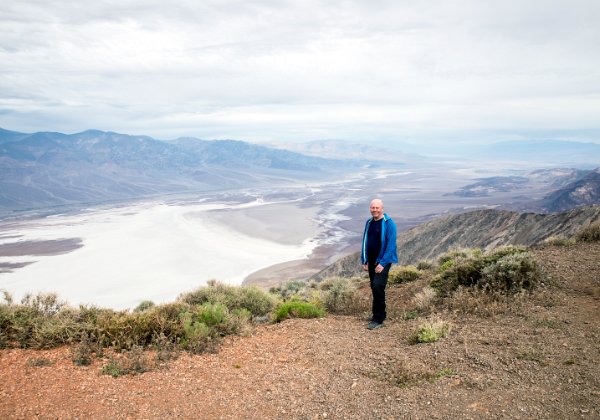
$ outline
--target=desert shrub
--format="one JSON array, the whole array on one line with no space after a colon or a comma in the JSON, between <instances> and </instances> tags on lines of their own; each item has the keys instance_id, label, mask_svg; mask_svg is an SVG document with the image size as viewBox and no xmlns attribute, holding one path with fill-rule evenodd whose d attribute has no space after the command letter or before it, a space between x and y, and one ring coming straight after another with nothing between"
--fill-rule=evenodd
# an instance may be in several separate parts
<instances>
[{"instance_id":1,"label":"desert shrub","mask_svg":"<svg viewBox=\"0 0 600 420\"><path fill-rule=\"evenodd\" d=\"M436 297L437 299L437 294L436 290L428 286L423 288L420 292L416 293L412 300L413 305L419 312L423 312L428 310L434 304Z\"/></svg>"},{"instance_id":2,"label":"desert shrub","mask_svg":"<svg viewBox=\"0 0 600 420\"><path fill-rule=\"evenodd\" d=\"M227 321L227 334L249 335L253 329L252 321L252 315L250 311L244 308L236 309L231 311Z\"/></svg>"},{"instance_id":3,"label":"desert shrub","mask_svg":"<svg viewBox=\"0 0 600 420\"><path fill-rule=\"evenodd\" d=\"M318 287L323 291L322 298L323 305L328 312L342 314L353 314L361 311L360 299L357 293L357 284L351 280L342 278L331 278L323 281Z\"/></svg>"},{"instance_id":4,"label":"desert shrub","mask_svg":"<svg viewBox=\"0 0 600 420\"><path fill-rule=\"evenodd\" d=\"M287 300L294 296L301 295L305 294L308 287L308 285L305 281L293 280L284 283L276 287L273 287L270 289L270 293L280 296L282 299Z\"/></svg>"},{"instance_id":5,"label":"desert shrub","mask_svg":"<svg viewBox=\"0 0 600 420\"><path fill-rule=\"evenodd\" d=\"M311 303L299 301L289 301L283 303L276 309L274 317L274 322L280 322L285 319L290 318L316 318L323 317L325 313L324 310L319 308Z\"/></svg>"},{"instance_id":6,"label":"desert shrub","mask_svg":"<svg viewBox=\"0 0 600 420\"><path fill-rule=\"evenodd\" d=\"M153 330L153 334L162 334L175 340L181 333L180 314L193 309L193 306L180 302L174 302L155 306L144 312L145 316L152 319Z\"/></svg>"},{"instance_id":7,"label":"desert shrub","mask_svg":"<svg viewBox=\"0 0 600 420\"><path fill-rule=\"evenodd\" d=\"M460 286L472 286L478 283L481 277L481 271L484 265L483 261L480 257L456 255L451 259L446 260L440 265L439 272L431 282L431 286L439 290L444 295L448 294Z\"/></svg>"},{"instance_id":8,"label":"desert shrub","mask_svg":"<svg viewBox=\"0 0 600 420\"><path fill-rule=\"evenodd\" d=\"M415 319L419 317L419 311L415 310L411 310L413 311L407 311L402 314L402 319L407 320Z\"/></svg>"},{"instance_id":9,"label":"desert shrub","mask_svg":"<svg viewBox=\"0 0 600 420\"><path fill-rule=\"evenodd\" d=\"M576 239L581 242L600 242L600 222L595 222L580 230L576 235Z\"/></svg>"},{"instance_id":10,"label":"desert shrub","mask_svg":"<svg viewBox=\"0 0 600 420\"><path fill-rule=\"evenodd\" d=\"M216 347L216 341L217 339L215 330L195 318L193 313L187 312L181 315L182 320L183 332L180 343L183 348L195 353L201 353L214 350Z\"/></svg>"},{"instance_id":11,"label":"desert shrub","mask_svg":"<svg viewBox=\"0 0 600 420\"><path fill-rule=\"evenodd\" d=\"M441 255L438 259L438 266L442 266L449 261L457 259L472 257L476 258L482 254L481 250L477 248L469 249L471 248L460 248L458 249L453 249Z\"/></svg>"},{"instance_id":12,"label":"desert shrub","mask_svg":"<svg viewBox=\"0 0 600 420\"><path fill-rule=\"evenodd\" d=\"M111 376L115 378L125 375L134 375L143 373L151 370L151 366L142 346L134 346L132 349L123 353L117 357L111 357L109 362L101 368L101 373Z\"/></svg>"},{"instance_id":13,"label":"desert shrub","mask_svg":"<svg viewBox=\"0 0 600 420\"><path fill-rule=\"evenodd\" d=\"M209 351L215 351L219 342L220 337L235 332L238 320L233 317L233 321L226 306L221 303L213 303L207 302L179 315L182 325L182 334L180 340L182 347L193 352L198 353ZM237 309L239 318L250 312L246 310Z\"/></svg>"},{"instance_id":14,"label":"desert shrub","mask_svg":"<svg viewBox=\"0 0 600 420\"><path fill-rule=\"evenodd\" d=\"M155 306L154 302L147 300L143 300L134 310L134 312L142 312L147 310Z\"/></svg>"},{"instance_id":15,"label":"desert shrub","mask_svg":"<svg viewBox=\"0 0 600 420\"><path fill-rule=\"evenodd\" d=\"M481 280L479 284L484 290L495 291L517 292L523 289L531 289L541 281L542 277L541 269L529 253L517 253L506 255L483 268Z\"/></svg>"},{"instance_id":16,"label":"desert shrub","mask_svg":"<svg viewBox=\"0 0 600 420\"><path fill-rule=\"evenodd\" d=\"M140 374L152 370L143 347L137 345L132 347L127 354L127 359L126 372L129 374Z\"/></svg>"},{"instance_id":17,"label":"desert shrub","mask_svg":"<svg viewBox=\"0 0 600 420\"><path fill-rule=\"evenodd\" d=\"M199 288L194 291L183 294L179 296L178 301L186 303L190 305L200 305L204 303L221 303L231 310L236 309L244 308L250 311L253 316L260 316L268 313L275 307L275 299L269 294L254 286L244 287L235 287L216 282L211 282L207 286Z\"/></svg>"},{"instance_id":18,"label":"desert shrub","mask_svg":"<svg viewBox=\"0 0 600 420\"><path fill-rule=\"evenodd\" d=\"M179 313L178 312L175 319L169 319L164 315L169 311L163 311L161 305L142 312L133 312L104 310L98 313L93 332L102 346L107 347L112 347L118 350L125 349L131 349L134 345L145 346L152 344L152 337L156 334L164 333L168 335L176 336L182 329L174 325L179 319Z\"/></svg>"},{"instance_id":19,"label":"desert shrub","mask_svg":"<svg viewBox=\"0 0 600 420\"><path fill-rule=\"evenodd\" d=\"M163 333L159 334L155 333L152 340L152 347L155 351L155 361L157 365L178 358L179 354L179 349L178 345L180 340L179 336L174 342L173 338L169 338Z\"/></svg>"},{"instance_id":20,"label":"desert shrub","mask_svg":"<svg viewBox=\"0 0 600 420\"><path fill-rule=\"evenodd\" d=\"M269 294L254 286L249 286L245 287L241 287L237 288L237 293L234 299L228 302L224 302L230 310L239 309L246 309L254 316L260 316L265 315L272 311L275 306L275 299Z\"/></svg>"},{"instance_id":21,"label":"desert shrub","mask_svg":"<svg viewBox=\"0 0 600 420\"><path fill-rule=\"evenodd\" d=\"M76 310L64 306L58 313L47 316L39 316L34 319L33 328L30 333L28 347L39 349L52 348L64 344L72 343L79 340L81 336L83 325L77 321L77 314Z\"/></svg>"},{"instance_id":22,"label":"desert shrub","mask_svg":"<svg viewBox=\"0 0 600 420\"><path fill-rule=\"evenodd\" d=\"M194 313L194 318L210 327L218 327L226 323L228 316L228 310L226 306L220 303L213 303L207 302L197 307Z\"/></svg>"},{"instance_id":23,"label":"desert shrub","mask_svg":"<svg viewBox=\"0 0 600 420\"><path fill-rule=\"evenodd\" d=\"M434 264L429 261L425 260L422 260L418 262L416 266L417 270L422 270L420 271L428 270L432 269Z\"/></svg>"},{"instance_id":24,"label":"desert shrub","mask_svg":"<svg viewBox=\"0 0 600 420\"><path fill-rule=\"evenodd\" d=\"M553 236L548 238L547 238L543 241L543 245L556 246L556 247L567 246L571 246L575 244L576 240L573 238L567 238L560 236Z\"/></svg>"},{"instance_id":25,"label":"desert shrub","mask_svg":"<svg viewBox=\"0 0 600 420\"><path fill-rule=\"evenodd\" d=\"M34 295L30 294L26 294L21 301L22 306L28 307L33 311L40 315L52 315L58 313L62 307L66 306L66 302L59 300L57 293L39 293Z\"/></svg>"},{"instance_id":26,"label":"desert shrub","mask_svg":"<svg viewBox=\"0 0 600 420\"><path fill-rule=\"evenodd\" d=\"M71 348L71 358L74 364L80 366L87 366L91 364L93 359L93 355L95 351L92 341L86 332L81 338L79 343Z\"/></svg>"},{"instance_id":27,"label":"desert shrub","mask_svg":"<svg viewBox=\"0 0 600 420\"><path fill-rule=\"evenodd\" d=\"M101 370L101 373L107 375L112 376L114 379L125 374L125 369L123 365L119 361L114 358L111 358L108 364L104 365Z\"/></svg>"},{"instance_id":28,"label":"desert shrub","mask_svg":"<svg viewBox=\"0 0 600 420\"><path fill-rule=\"evenodd\" d=\"M486 254L477 249L473 250L454 250L449 253L445 254L439 259L440 265L437 274L430 285L435 288L443 295L447 295L460 287L471 287L479 285L483 277L484 269L489 266L495 265L501 260L506 257L520 254L527 255L527 248L519 246L507 246L500 247Z\"/></svg>"},{"instance_id":29,"label":"desert shrub","mask_svg":"<svg viewBox=\"0 0 600 420\"><path fill-rule=\"evenodd\" d=\"M13 317L12 313L11 306L7 304L0 304L0 349L9 347L10 342L12 339L12 333Z\"/></svg>"},{"instance_id":30,"label":"desert shrub","mask_svg":"<svg viewBox=\"0 0 600 420\"><path fill-rule=\"evenodd\" d=\"M524 297L519 294L509 295L499 292L491 293L482 289L477 289L460 287L452 294L451 298L445 300L444 302L448 310L457 313L469 314L487 317L492 317L501 314L509 313L514 314L520 312Z\"/></svg>"},{"instance_id":31,"label":"desert shrub","mask_svg":"<svg viewBox=\"0 0 600 420\"><path fill-rule=\"evenodd\" d=\"M388 280L392 284L397 284L409 282L414 281L420 278L421 274L419 270L416 267L408 265L410 266L398 266L390 270Z\"/></svg>"},{"instance_id":32,"label":"desert shrub","mask_svg":"<svg viewBox=\"0 0 600 420\"><path fill-rule=\"evenodd\" d=\"M451 328L449 323L442 320L432 320L421 324L413 334L410 341L415 344L420 343L429 343L437 341L441 338L446 337L449 332Z\"/></svg>"}]
</instances>

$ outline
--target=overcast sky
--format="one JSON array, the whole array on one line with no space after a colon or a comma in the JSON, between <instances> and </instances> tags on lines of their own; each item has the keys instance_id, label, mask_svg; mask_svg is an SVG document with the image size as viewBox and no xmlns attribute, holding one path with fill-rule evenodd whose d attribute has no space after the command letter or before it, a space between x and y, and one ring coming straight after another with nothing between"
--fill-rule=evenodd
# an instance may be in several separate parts
<instances>
[{"instance_id":1,"label":"overcast sky","mask_svg":"<svg viewBox=\"0 0 600 420\"><path fill-rule=\"evenodd\" d=\"M171 0L99 0L93 1L21 0L1 2L0 10L0 127L23 132L46 131L76 132L91 128L169 139L187 135L202 138L233 138L254 141L305 141L330 138L358 141L439 141L515 139L541 137L600 142L600 0L460 0L418 1L408 0L304 1L250 0Z\"/></svg>"}]
</instances>

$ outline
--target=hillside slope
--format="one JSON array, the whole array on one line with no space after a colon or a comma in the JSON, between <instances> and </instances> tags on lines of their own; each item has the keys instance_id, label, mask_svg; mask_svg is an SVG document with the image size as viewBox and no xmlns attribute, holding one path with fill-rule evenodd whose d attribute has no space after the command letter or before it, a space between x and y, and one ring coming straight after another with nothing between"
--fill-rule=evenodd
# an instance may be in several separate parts
<instances>
[{"instance_id":1,"label":"hillside slope","mask_svg":"<svg viewBox=\"0 0 600 420\"><path fill-rule=\"evenodd\" d=\"M534 245L554 236L571 236L583 226L600 220L600 205L594 205L555 214L520 213L508 211L490 210L479 210L438 218L398 234L397 240L399 264L415 264L420 260L431 260L452 248L479 248L488 249L502 245ZM357 253L341 259L312 277L317 280L337 276L345 277L354 275L360 272Z\"/></svg>"},{"instance_id":2,"label":"hillside slope","mask_svg":"<svg viewBox=\"0 0 600 420\"><path fill-rule=\"evenodd\" d=\"M99 362L87 367L75 367L68 348L43 351L21 350L0 350L0 417L5 418L295 418L398 418L431 419L527 418L546 419L597 418L600 414L600 362L597 344L600 337L600 244L581 244L567 248L546 248L535 251L535 256L544 266L552 285L524 296L508 307L492 306L489 318L454 311L440 314L454 326L448 337L433 343L412 345L408 339L424 318L405 320L402 316L409 307L413 295L423 283L388 287L390 317L383 328L372 332L365 328L366 321L357 317L330 316L313 320L294 319L258 328L252 336L234 338L224 344L218 354L184 355L169 364L168 368L116 379L99 373ZM48 360L46 366L36 367L35 360Z\"/></svg>"}]
</instances>

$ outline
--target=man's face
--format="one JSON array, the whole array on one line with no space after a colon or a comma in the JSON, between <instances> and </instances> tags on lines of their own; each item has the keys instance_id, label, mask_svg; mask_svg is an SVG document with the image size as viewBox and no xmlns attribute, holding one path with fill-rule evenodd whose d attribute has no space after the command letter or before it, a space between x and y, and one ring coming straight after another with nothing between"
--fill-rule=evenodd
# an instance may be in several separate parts
<instances>
[{"instance_id":1,"label":"man's face","mask_svg":"<svg viewBox=\"0 0 600 420\"><path fill-rule=\"evenodd\" d=\"M373 200L370 205L370 210L371 214L375 220L380 220L383 216L383 203L379 200Z\"/></svg>"}]
</instances>

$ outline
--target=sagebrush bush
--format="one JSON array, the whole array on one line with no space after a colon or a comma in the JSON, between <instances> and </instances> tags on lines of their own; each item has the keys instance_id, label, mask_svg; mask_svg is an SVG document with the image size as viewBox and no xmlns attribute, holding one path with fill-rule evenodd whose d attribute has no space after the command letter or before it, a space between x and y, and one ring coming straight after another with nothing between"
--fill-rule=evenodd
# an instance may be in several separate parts
<instances>
[{"instance_id":1,"label":"sagebrush bush","mask_svg":"<svg viewBox=\"0 0 600 420\"><path fill-rule=\"evenodd\" d=\"M66 302L59 300L57 293L39 293L34 295L30 294L26 294L23 298L21 302L23 306L27 307L41 315L52 315L58 313L62 307L66 306Z\"/></svg>"},{"instance_id":2,"label":"sagebrush bush","mask_svg":"<svg viewBox=\"0 0 600 420\"><path fill-rule=\"evenodd\" d=\"M546 238L543 242L544 245L555 246L571 246L575 244L577 239L573 238L569 238L557 236L551 236L553 237Z\"/></svg>"},{"instance_id":3,"label":"sagebrush bush","mask_svg":"<svg viewBox=\"0 0 600 420\"><path fill-rule=\"evenodd\" d=\"M284 302L276 309L274 317L274 322L280 322L285 319L290 318L319 318L325 316L325 311L310 303L299 301L287 301L289 302Z\"/></svg>"},{"instance_id":4,"label":"sagebrush bush","mask_svg":"<svg viewBox=\"0 0 600 420\"><path fill-rule=\"evenodd\" d=\"M461 248L459 249L453 249L441 255L438 259L438 266L443 266L447 262L458 258L477 257L481 255L482 253L481 249L476 248L470 249L472 248Z\"/></svg>"},{"instance_id":5,"label":"sagebrush bush","mask_svg":"<svg viewBox=\"0 0 600 420\"><path fill-rule=\"evenodd\" d=\"M418 311L422 312L426 311L432 307L437 297L437 291L431 287L427 286L422 289L421 291L416 293L412 300L413 305Z\"/></svg>"},{"instance_id":6,"label":"sagebrush bush","mask_svg":"<svg viewBox=\"0 0 600 420\"><path fill-rule=\"evenodd\" d=\"M411 282L417 280L421 277L421 272L414 266L408 265L410 266L398 266L391 269L389 273L388 280L391 284L398 284L402 283Z\"/></svg>"},{"instance_id":7,"label":"sagebrush bush","mask_svg":"<svg viewBox=\"0 0 600 420\"><path fill-rule=\"evenodd\" d=\"M429 343L434 342L438 340L447 336L450 331L451 327L449 323L445 321L441 320L432 320L421 324L413 334L410 341L415 344L420 343Z\"/></svg>"},{"instance_id":8,"label":"sagebrush bush","mask_svg":"<svg viewBox=\"0 0 600 420\"><path fill-rule=\"evenodd\" d=\"M429 270L433 268L433 263L432 263L429 261L426 260L422 260L418 262L416 266L417 269L423 271L425 270Z\"/></svg>"},{"instance_id":9,"label":"sagebrush bush","mask_svg":"<svg viewBox=\"0 0 600 420\"><path fill-rule=\"evenodd\" d=\"M204 303L220 303L231 309L239 309L243 308L248 310L255 316L260 316L268 314L275 307L275 300L272 295L263 291L256 287L252 286L235 287L216 282L211 282L207 286L199 288L194 291L183 294L179 296L178 301L193 305L200 305Z\"/></svg>"},{"instance_id":10,"label":"sagebrush bush","mask_svg":"<svg viewBox=\"0 0 600 420\"><path fill-rule=\"evenodd\" d=\"M437 274L430 285L435 288L443 295L447 295L460 287L468 287L481 286L485 268L491 266L497 266L497 263L505 257L517 255L525 255L529 256L527 248L520 246L507 246L497 248L488 253L484 253L480 250L454 250L449 253L445 254L439 259L440 265ZM521 268L522 270L521 275L530 276L535 285L535 279L539 279L539 267L534 263L528 263L534 259L522 257L516 257L510 261L523 261ZM490 281L491 277L486 277L485 285L501 285L500 281L496 282ZM521 282L528 287L530 282ZM532 270L532 273L526 274L527 270ZM491 269L488 269L488 275L491 275ZM507 270L508 268L507 263L503 263ZM517 284L521 281L516 280Z\"/></svg>"},{"instance_id":11,"label":"sagebrush bush","mask_svg":"<svg viewBox=\"0 0 600 420\"><path fill-rule=\"evenodd\" d=\"M301 295L305 295L308 288L308 284L306 282L297 280L291 280L270 289L270 293L280 296L282 299L287 300L295 296Z\"/></svg>"},{"instance_id":12,"label":"sagebrush bush","mask_svg":"<svg viewBox=\"0 0 600 420\"><path fill-rule=\"evenodd\" d=\"M509 313L514 314L520 312L525 298L523 292L512 294L507 294L501 291L497 291L492 293L480 288L471 288L459 287L452 295L450 299L446 299L444 303L448 310L457 313L470 314L485 317L493 317L499 314Z\"/></svg>"},{"instance_id":13,"label":"sagebrush bush","mask_svg":"<svg viewBox=\"0 0 600 420\"><path fill-rule=\"evenodd\" d=\"M324 307L328 312L340 314L354 314L362 311L362 307L360 297L357 293L357 284L354 280L342 278L325 279L318 287L323 291L322 299Z\"/></svg>"},{"instance_id":14,"label":"sagebrush bush","mask_svg":"<svg viewBox=\"0 0 600 420\"><path fill-rule=\"evenodd\" d=\"M182 315L182 319L183 333L180 342L182 347L185 349L195 353L200 353L213 350L216 346L215 342L217 338L214 330L204 323L198 320L194 319L194 314L188 312L183 314Z\"/></svg>"},{"instance_id":15,"label":"sagebrush bush","mask_svg":"<svg viewBox=\"0 0 600 420\"><path fill-rule=\"evenodd\" d=\"M576 235L576 239L581 242L600 242L600 222L596 222L587 226L579 231Z\"/></svg>"},{"instance_id":16,"label":"sagebrush bush","mask_svg":"<svg viewBox=\"0 0 600 420\"><path fill-rule=\"evenodd\" d=\"M101 373L111 376L115 378L124 375L134 375L143 373L152 369L143 348L139 346L134 346L132 349L121 354L117 357L111 357L109 362L101 368Z\"/></svg>"},{"instance_id":17,"label":"sagebrush bush","mask_svg":"<svg viewBox=\"0 0 600 420\"><path fill-rule=\"evenodd\" d=\"M506 255L483 268L482 273L482 277L479 286L485 290L494 291L518 292L522 289L530 289L540 283L542 278L542 274L541 269L529 253L518 253Z\"/></svg>"}]
</instances>

